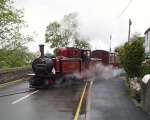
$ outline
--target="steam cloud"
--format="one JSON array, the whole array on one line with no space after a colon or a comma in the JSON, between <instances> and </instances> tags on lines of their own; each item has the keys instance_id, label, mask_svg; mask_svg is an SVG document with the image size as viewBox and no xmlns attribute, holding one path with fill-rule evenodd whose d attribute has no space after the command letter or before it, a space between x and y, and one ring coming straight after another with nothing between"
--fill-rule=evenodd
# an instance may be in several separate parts
<instances>
[{"instance_id":1,"label":"steam cloud","mask_svg":"<svg viewBox=\"0 0 150 120\"><path fill-rule=\"evenodd\" d=\"M87 70L81 73L78 72L64 76L66 81L65 82L62 86L62 82L64 78L62 77L58 79L57 78L56 85L54 86L59 87L66 86L70 86L75 83L81 82L81 78L82 79L90 81L92 80L96 82L96 81L104 79L104 80L108 80L110 79L118 76L123 72L122 69L116 69L111 65L105 66L102 64L97 64L96 66L92 67L91 67Z\"/></svg>"},{"instance_id":2,"label":"steam cloud","mask_svg":"<svg viewBox=\"0 0 150 120\"><path fill-rule=\"evenodd\" d=\"M122 72L122 70L120 69L115 68L111 65L105 66L102 64L98 64L94 67L89 68L91 69L85 71L80 74L82 75L80 75L76 73L74 75L78 78L80 79L82 77L85 79L95 80L98 79L103 79L108 80L115 77L119 76Z\"/></svg>"}]
</instances>

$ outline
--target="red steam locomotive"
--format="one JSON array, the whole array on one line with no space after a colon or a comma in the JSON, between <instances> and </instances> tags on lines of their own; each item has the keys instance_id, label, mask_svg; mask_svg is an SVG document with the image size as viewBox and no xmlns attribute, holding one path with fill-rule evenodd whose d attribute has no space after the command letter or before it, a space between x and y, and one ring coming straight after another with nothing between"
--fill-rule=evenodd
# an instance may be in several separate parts
<instances>
[{"instance_id":1,"label":"red steam locomotive","mask_svg":"<svg viewBox=\"0 0 150 120\"><path fill-rule=\"evenodd\" d=\"M32 63L32 67L34 74L34 75L29 82L30 87L38 88L45 87L49 87L50 85L54 85L61 84L65 82L67 82L67 80L71 80L78 79L72 74L75 73L81 74L81 72L86 70L90 68L92 66L94 66L101 61L101 59L95 58L91 58L92 53L91 52L90 50L86 50L70 47L61 48L57 48L55 51L55 55L53 58L49 58L44 56L44 45L40 45L40 49L41 55L40 57L35 59Z\"/></svg>"}]
</instances>

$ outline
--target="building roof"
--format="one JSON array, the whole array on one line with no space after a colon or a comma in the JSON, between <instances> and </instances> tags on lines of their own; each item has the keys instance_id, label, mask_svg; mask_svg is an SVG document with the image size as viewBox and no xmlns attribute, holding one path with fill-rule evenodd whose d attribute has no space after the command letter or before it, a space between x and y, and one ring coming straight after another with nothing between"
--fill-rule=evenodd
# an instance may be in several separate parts
<instances>
[{"instance_id":1,"label":"building roof","mask_svg":"<svg viewBox=\"0 0 150 120\"><path fill-rule=\"evenodd\" d=\"M149 31L150 31L150 27L145 31L144 35L145 34Z\"/></svg>"}]
</instances>

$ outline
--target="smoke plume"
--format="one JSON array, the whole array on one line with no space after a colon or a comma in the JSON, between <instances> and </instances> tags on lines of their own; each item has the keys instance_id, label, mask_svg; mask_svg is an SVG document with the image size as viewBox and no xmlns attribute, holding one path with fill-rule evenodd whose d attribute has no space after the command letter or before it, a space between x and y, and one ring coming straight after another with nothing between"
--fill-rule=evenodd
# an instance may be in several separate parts
<instances>
[{"instance_id":1,"label":"smoke plume","mask_svg":"<svg viewBox=\"0 0 150 120\"><path fill-rule=\"evenodd\" d=\"M86 80L99 80L103 79L108 80L115 77L119 76L122 72L122 70L114 67L111 65L104 66L103 64L97 64L96 66L92 67L91 67L87 70L83 72L80 74L75 73L74 75L78 78L80 79L83 78Z\"/></svg>"}]
</instances>

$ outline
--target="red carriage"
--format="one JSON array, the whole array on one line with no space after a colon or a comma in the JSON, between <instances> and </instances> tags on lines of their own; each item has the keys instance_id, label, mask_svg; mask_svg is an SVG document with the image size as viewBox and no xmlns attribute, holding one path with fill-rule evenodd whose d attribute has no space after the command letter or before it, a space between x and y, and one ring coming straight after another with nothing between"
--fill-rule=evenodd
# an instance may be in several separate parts
<instances>
[{"instance_id":1,"label":"red carriage","mask_svg":"<svg viewBox=\"0 0 150 120\"><path fill-rule=\"evenodd\" d=\"M115 67L120 67L120 61L118 55L115 53L111 53L107 51L103 50L96 50L92 52L92 57L94 58L98 58L102 60L102 64L105 65L113 65Z\"/></svg>"},{"instance_id":2,"label":"red carriage","mask_svg":"<svg viewBox=\"0 0 150 120\"><path fill-rule=\"evenodd\" d=\"M101 59L103 64L106 65L110 64L109 63L109 52L104 50L96 50L92 51L92 56L93 58L97 58Z\"/></svg>"}]
</instances>

